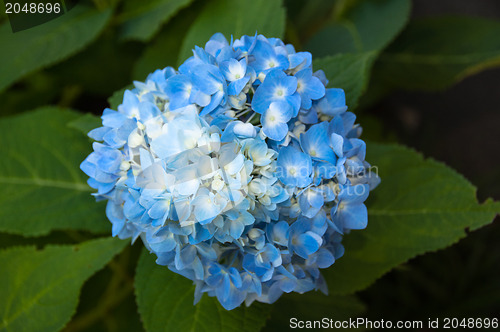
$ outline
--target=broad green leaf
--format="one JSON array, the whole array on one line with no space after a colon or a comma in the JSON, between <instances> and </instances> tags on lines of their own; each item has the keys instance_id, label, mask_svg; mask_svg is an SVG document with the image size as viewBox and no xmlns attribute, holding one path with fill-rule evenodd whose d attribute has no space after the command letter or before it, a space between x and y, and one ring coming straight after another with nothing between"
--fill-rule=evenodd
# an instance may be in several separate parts
<instances>
[{"instance_id":1,"label":"broad green leaf","mask_svg":"<svg viewBox=\"0 0 500 332\"><path fill-rule=\"evenodd\" d=\"M93 96L93 98L105 98L132 81L130 72L135 62L142 51L142 47L136 43L127 43L121 42L116 38L116 34L111 33L111 29L107 29L99 38L85 49L74 56L44 71L54 76L57 80L56 84L67 89L71 88L78 89L80 96ZM91 106L96 111L102 112L101 108L96 109L94 105ZM23 84L28 80L32 78L23 79ZM72 106L69 102L68 106Z\"/></svg>"},{"instance_id":2,"label":"broad green leaf","mask_svg":"<svg viewBox=\"0 0 500 332\"><path fill-rule=\"evenodd\" d=\"M443 89L468 76L489 68L500 66L500 22L486 19L461 17L440 18L424 19L412 22L393 44L381 55L376 67L379 76L394 88L429 90Z\"/></svg>"},{"instance_id":3,"label":"broad green leaf","mask_svg":"<svg viewBox=\"0 0 500 332\"><path fill-rule=\"evenodd\" d=\"M367 147L367 160L378 169L382 182L370 195L367 202L369 216L367 229L350 233L344 237L345 254L325 274L332 294L346 294L365 288L391 269L413 257L449 246L466 236L466 229L473 230L492 222L496 214L500 212L500 203L489 200L482 204L477 203L476 188L458 173L443 164L430 159L425 159L418 153L405 147L391 144L380 144L370 143Z\"/></svg>"},{"instance_id":4,"label":"broad green leaf","mask_svg":"<svg viewBox=\"0 0 500 332\"><path fill-rule=\"evenodd\" d=\"M368 112L363 112L356 114L356 122L360 124L362 128L362 132L363 140L367 141L371 141L379 143L395 143L399 140L393 128L387 128L380 118L372 114L368 114Z\"/></svg>"},{"instance_id":5,"label":"broad green leaf","mask_svg":"<svg viewBox=\"0 0 500 332\"><path fill-rule=\"evenodd\" d=\"M485 317L497 316L500 299L500 294L498 290L500 251L500 243L498 239L498 223L494 223L472 233L456 245L429 255L418 257L391 272L389 276L382 278L367 290L363 292L363 299L370 304L368 316L389 318L400 317L409 317L408 313L412 313L412 317Z\"/></svg>"},{"instance_id":6,"label":"broad green leaf","mask_svg":"<svg viewBox=\"0 0 500 332\"><path fill-rule=\"evenodd\" d=\"M352 54L339 54L334 56L330 56L314 60L313 63L314 70L322 69L325 73L329 81L328 87L342 88L346 94L346 100L348 107L352 110L356 108L358 100L365 89L369 79L370 69L376 55L373 51L368 53Z\"/></svg>"},{"instance_id":7,"label":"broad green leaf","mask_svg":"<svg viewBox=\"0 0 500 332\"><path fill-rule=\"evenodd\" d=\"M139 332L144 331L137 308L135 301L133 282L133 278L138 259L143 248L142 242L132 246L126 246L124 250L109 264L86 281L82 288L76 313L61 332L69 332L84 331L93 332Z\"/></svg>"},{"instance_id":8,"label":"broad green leaf","mask_svg":"<svg viewBox=\"0 0 500 332\"><path fill-rule=\"evenodd\" d=\"M0 116L12 115L31 110L40 106L48 104L56 100L62 89L54 89L54 87L57 83L53 76L47 74L46 71L40 71L30 75L18 86L14 89L8 89L0 92L0 100L2 100L2 104L0 108Z\"/></svg>"},{"instance_id":9,"label":"broad green leaf","mask_svg":"<svg viewBox=\"0 0 500 332\"><path fill-rule=\"evenodd\" d=\"M268 37L283 37L285 25L285 11L281 4L282 0L256 0L252 1L244 0L215 0L207 3L200 14L191 26L183 43L178 61L179 65L192 54L191 50L196 46L204 47L205 44L213 34L220 32L224 34L228 39L232 36L239 39L242 35L253 35L257 32Z\"/></svg>"},{"instance_id":10,"label":"broad green leaf","mask_svg":"<svg viewBox=\"0 0 500 332\"><path fill-rule=\"evenodd\" d=\"M121 38L126 39L133 39L143 41L148 41L157 33L161 26L177 13L180 10L190 4L192 0L166 0L140 1L130 0L125 2L123 12L119 18L123 23L121 27Z\"/></svg>"},{"instance_id":11,"label":"broad green leaf","mask_svg":"<svg viewBox=\"0 0 500 332\"><path fill-rule=\"evenodd\" d=\"M287 18L290 23L290 27L292 27L301 38L299 39L303 40L302 36L309 36L317 31L318 27L323 27L322 21L328 21L335 8L339 6L340 0L333 1L331 0L313 0L303 1L285 0ZM286 37L289 37L288 33Z\"/></svg>"},{"instance_id":12,"label":"broad green leaf","mask_svg":"<svg viewBox=\"0 0 500 332\"><path fill-rule=\"evenodd\" d=\"M0 23L2 23L7 20L8 20L8 17L5 11L6 10L0 10ZM3 8L5 8L4 6Z\"/></svg>"},{"instance_id":13,"label":"broad green leaf","mask_svg":"<svg viewBox=\"0 0 500 332\"><path fill-rule=\"evenodd\" d=\"M350 5L338 20L327 25L312 38L305 47L308 51L312 52L314 56L320 56L333 55L339 53L346 53L379 51L386 47L396 36L406 24L408 20L411 7L411 0L363 0Z\"/></svg>"},{"instance_id":14,"label":"broad green leaf","mask_svg":"<svg viewBox=\"0 0 500 332\"><path fill-rule=\"evenodd\" d=\"M205 294L197 305L193 305L194 295L194 286L190 280L171 271L166 266L160 266L155 263L155 256L144 251L138 263L135 280L136 299L145 330L154 332L167 331L243 331L248 332L260 330L265 324L270 306L259 303L254 303L249 307L244 306L230 311L225 310L219 303L216 298L209 297Z\"/></svg>"},{"instance_id":15,"label":"broad green leaf","mask_svg":"<svg viewBox=\"0 0 500 332\"><path fill-rule=\"evenodd\" d=\"M107 264L128 242L112 238L104 238L70 246L47 246L42 250L38 250L34 247L18 247L0 251L0 265L2 266L0 294L0 330L17 332L18 331L56 331L61 329L70 319L75 312L81 287L88 278Z\"/></svg>"},{"instance_id":16,"label":"broad green leaf","mask_svg":"<svg viewBox=\"0 0 500 332\"><path fill-rule=\"evenodd\" d=\"M183 40L193 21L199 13L199 9L195 6L191 6L175 17L170 21L147 47L136 63L133 69L133 78L143 80L147 77L148 74L153 72L157 69L162 69L168 66L176 67Z\"/></svg>"},{"instance_id":17,"label":"broad green leaf","mask_svg":"<svg viewBox=\"0 0 500 332\"><path fill-rule=\"evenodd\" d=\"M136 63L133 69L133 77L141 80L145 80L148 74L153 72L157 69L162 69L168 66L176 67L178 55L182 40L175 34L170 31L166 33L161 33L148 47Z\"/></svg>"},{"instance_id":18,"label":"broad green leaf","mask_svg":"<svg viewBox=\"0 0 500 332\"><path fill-rule=\"evenodd\" d=\"M73 244L81 242L80 233L74 237L69 232L65 231L55 231L45 236L37 237L25 237L21 235L12 234L4 233L0 233L0 249L11 247L26 246L34 245L40 248L48 244Z\"/></svg>"},{"instance_id":19,"label":"broad green leaf","mask_svg":"<svg viewBox=\"0 0 500 332\"><path fill-rule=\"evenodd\" d=\"M0 43L2 47L0 54L1 73L0 80L0 91L29 73L62 60L79 51L97 37L111 17L112 10L99 11L83 5L79 5L60 17L35 27L15 33L11 31L10 25L6 22L0 26Z\"/></svg>"},{"instance_id":20,"label":"broad green leaf","mask_svg":"<svg viewBox=\"0 0 500 332\"><path fill-rule=\"evenodd\" d=\"M52 230L71 229L80 229L95 232L108 232L111 227L105 216L103 203L97 204L91 195L92 189L86 184L87 176L80 170L79 165L91 151L91 144L86 136L76 130L69 127L68 123L80 117L81 113L52 107L47 107L19 115L0 119L0 140L2 144L2 157L0 161L0 231L28 236L37 236L47 234Z\"/></svg>"},{"instance_id":21,"label":"broad green leaf","mask_svg":"<svg viewBox=\"0 0 500 332\"><path fill-rule=\"evenodd\" d=\"M347 104L351 110L357 108L358 100L364 92L368 84L373 63L380 51L390 43L407 23L410 11L411 5L409 0L366 0L362 1L348 1L340 2L346 9L341 11L340 18L326 27L312 38L306 46L307 50L312 52L314 56L331 55L315 61L315 69L324 69L328 78L332 81L331 85L346 90Z\"/></svg>"}]
</instances>

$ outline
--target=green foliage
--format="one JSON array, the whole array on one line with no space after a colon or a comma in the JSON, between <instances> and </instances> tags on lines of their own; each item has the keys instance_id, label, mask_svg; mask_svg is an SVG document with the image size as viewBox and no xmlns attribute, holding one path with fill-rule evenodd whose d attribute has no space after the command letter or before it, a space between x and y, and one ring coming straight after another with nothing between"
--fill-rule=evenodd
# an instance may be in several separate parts
<instances>
[{"instance_id":1,"label":"green foliage","mask_svg":"<svg viewBox=\"0 0 500 332\"><path fill-rule=\"evenodd\" d=\"M313 0L303 1L285 0L286 6L286 13L289 20L289 28L292 26L300 39L307 39L307 37L314 33L320 28L324 26L325 22L329 22L331 18L331 14L334 12L334 8L338 8L340 1L322 0Z\"/></svg>"},{"instance_id":2,"label":"green foliage","mask_svg":"<svg viewBox=\"0 0 500 332\"><path fill-rule=\"evenodd\" d=\"M428 90L443 89L462 79L485 69L500 65L500 22L479 18L457 17L424 19L412 22L401 36L382 55L378 63L377 70L382 80L394 88Z\"/></svg>"},{"instance_id":3,"label":"green foliage","mask_svg":"<svg viewBox=\"0 0 500 332\"><path fill-rule=\"evenodd\" d=\"M193 306L194 286L191 281L171 271L166 266L160 266L155 263L155 256L148 253L144 250L137 266L135 281L136 298L139 310L146 331L242 331L247 332L258 331L264 326L271 306L259 303L254 303L249 307L242 307L229 311L225 310L216 299L205 295L197 305Z\"/></svg>"},{"instance_id":4,"label":"green foliage","mask_svg":"<svg viewBox=\"0 0 500 332\"><path fill-rule=\"evenodd\" d=\"M80 94L88 94L102 98L106 98L118 89L130 83L132 79L129 71L122 68L131 68L134 64L140 52L136 44L131 42L127 43L121 42L109 30L105 30L99 38L83 51L63 62L56 65L44 71L58 79L55 83L67 88L77 88ZM99 73L99 79L96 79L96 73ZM100 106L98 111L102 111Z\"/></svg>"},{"instance_id":5,"label":"green foliage","mask_svg":"<svg viewBox=\"0 0 500 332\"><path fill-rule=\"evenodd\" d=\"M240 38L243 34L252 35L257 33L280 38L283 34L285 26L285 11L281 4L281 0L270 1L266 0L256 0L252 1L242 0L215 0L207 3L191 26L184 40L177 63L180 64L191 55L191 51L195 45L203 47L212 35L217 32L221 32L229 39L231 35L235 38Z\"/></svg>"},{"instance_id":6,"label":"green foliage","mask_svg":"<svg viewBox=\"0 0 500 332\"><path fill-rule=\"evenodd\" d=\"M102 126L102 120L98 117L92 114L88 113L85 114L68 123L67 125L72 128L76 129L80 131L85 135L86 135L92 130L98 127Z\"/></svg>"},{"instance_id":7,"label":"green foliage","mask_svg":"<svg viewBox=\"0 0 500 332\"><path fill-rule=\"evenodd\" d=\"M101 12L81 4L58 18L41 25L16 33L12 33L9 23L5 22L0 27L0 43L2 47L0 54L0 62L2 66L2 74L0 78L0 91L29 73L62 60L76 53L98 36L110 18L112 13L111 8Z\"/></svg>"},{"instance_id":8,"label":"green foliage","mask_svg":"<svg viewBox=\"0 0 500 332\"><path fill-rule=\"evenodd\" d=\"M110 230L110 225L104 214L104 205L95 203L95 199L89 194L93 191L86 183L86 175L79 169L79 165L91 151L90 140L77 131L68 127L68 123L80 117L79 113L54 107L46 107L35 111L0 119L0 140L4 146L2 150L4 156L0 160L0 231L31 236L43 235L57 229L84 229L94 232L105 232Z\"/></svg>"},{"instance_id":9,"label":"green foliage","mask_svg":"<svg viewBox=\"0 0 500 332\"><path fill-rule=\"evenodd\" d=\"M77 310L71 321L66 325L63 331L68 332L84 331L101 332L137 332L144 331L135 302L135 298L133 290L133 277L138 258L142 250L142 244L140 243L133 246L127 245L123 251L110 261L106 267L98 272L86 281L82 288Z\"/></svg>"},{"instance_id":10,"label":"green foliage","mask_svg":"<svg viewBox=\"0 0 500 332\"><path fill-rule=\"evenodd\" d=\"M76 232L67 230L65 231L54 231L49 234L44 236L34 237L25 237L21 235L4 233L0 233L0 249L16 246L27 246L34 245L38 248L42 248L46 245L51 244L73 244L77 243L85 237L79 236L81 235L76 236Z\"/></svg>"},{"instance_id":11,"label":"green foliage","mask_svg":"<svg viewBox=\"0 0 500 332\"><path fill-rule=\"evenodd\" d=\"M74 313L77 305L80 289L87 278L103 267L116 254L124 247L127 242L111 238L94 240L71 246L48 246L41 250L37 250L33 247L18 247L0 251L0 264L2 268L0 294L0 317L0 330L5 331L56 331L62 328L69 320Z\"/></svg>"},{"instance_id":12,"label":"green foliage","mask_svg":"<svg viewBox=\"0 0 500 332\"><path fill-rule=\"evenodd\" d=\"M322 56L331 55L339 53L351 53L377 51L382 50L403 28L406 24L409 17L410 9L411 5L410 0L368 0L357 2L349 6L347 10L336 20L327 25L320 31L306 44L305 48L316 56Z\"/></svg>"},{"instance_id":13,"label":"green foliage","mask_svg":"<svg viewBox=\"0 0 500 332\"><path fill-rule=\"evenodd\" d=\"M406 24L408 19L411 5L409 0L369 0L365 1L355 1L341 2L341 6L337 7L337 18L328 24L311 38L304 47L316 57L323 56L323 58L315 58L314 69L323 69L330 80L330 87L341 87L346 93L347 104L352 111L358 106L358 100L364 92L368 84L373 63L382 49L386 47L389 42L393 40Z\"/></svg>"},{"instance_id":14,"label":"green foliage","mask_svg":"<svg viewBox=\"0 0 500 332\"><path fill-rule=\"evenodd\" d=\"M369 77L370 69L374 59L375 59L375 53L369 52L370 53L350 54L340 54L333 56L324 57L313 61L314 70L322 69L325 73L329 81L328 87L342 88L345 92L347 105L351 111L356 108L359 98L366 87Z\"/></svg>"},{"instance_id":15,"label":"green foliage","mask_svg":"<svg viewBox=\"0 0 500 332\"><path fill-rule=\"evenodd\" d=\"M500 302L500 292L498 292L498 263L500 259L500 244L494 224L472 233L457 244L448 249L413 259L410 264L405 264L391 272L389 278L382 278L365 292L365 298L369 304L373 316L386 317L385 308L391 308L391 317L401 317L409 312L414 312L414 318L439 317L461 317L465 313L472 317L493 317L497 315Z\"/></svg>"},{"instance_id":16,"label":"green foliage","mask_svg":"<svg viewBox=\"0 0 500 332\"><path fill-rule=\"evenodd\" d=\"M430 159L425 160L421 155L407 148L391 144L372 144L367 145L367 160L378 169L382 182L370 195L368 201L369 223L366 230L353 232L344 238L344 245L347 249L345 256L340 259L325 274L333 294L348 294L365 288L391 269L413 257L449 246L466 236L466 229L473 230L490 223L500 211L500 203L489 201L479 205L476 198L476 188L460 175L443 164Z\"/></svg>"},{"instance_id":17,"label":"green foliage","mask_svg":"<svg viewBox=\"0 0 500 332\"><path fill-rule=\"evenodd\" d=\"M162 69L168 66L175 67L178 62L179 54L183 40L189 29L193 20L197 17L198 12L195 5L183 11L183 15L175 18L167 24L165 28L161 31L155 40L151 43L148 46L136 63L133 69L133 77L137 79L143 80L149 73L153 72L157 69Z\"/></svg>"},{"instance_id":18,"label":"green foliage","mask_svg":"<svg viewBox=\"0 0 500 332\"><path fill-rule=\"evenodd\" d=\"M162 33L156 40L156 41L149 46L136 63L133 72L133 76L138 79L143 80L147 77L147 75L157 69L162 69L168 66L174 66L177 64L178 54L182 41L174 32L175 31L169 29L166 33ZM188 24L183 24L187 28Z\"/></svg>"},{"instance_id":19,"label":"green foliage","mask_svg":"<svg viewBox=\"0 0 500 332\"><path fill-rule=\"evenodd\" d=\"M0 108L0 115L3 116L14 114L21 111L31 110L40 106L51 102L59 92L51 87L55 82L53 78L48 75L44 72L37 72L27 76L29 78L25 80L22 88L5 90L0 93L0 100L2 100L2 105Z\"/></svg>"},{"instance_id":20,"label":"green foliage","mask_svg":"<svg viewBox=\"0 0 500 332\"><path fill-rule=\"evenodd\" d=\"M121 38L126 39L134 39L142 41L148 41L157 33L161 26L177 13L181 9L189 4L193 0L166 0L144 1L138 1L130 0L124 2L124 12L118 17L123 23L121 27Z\"/></svg>"}]
</instances>

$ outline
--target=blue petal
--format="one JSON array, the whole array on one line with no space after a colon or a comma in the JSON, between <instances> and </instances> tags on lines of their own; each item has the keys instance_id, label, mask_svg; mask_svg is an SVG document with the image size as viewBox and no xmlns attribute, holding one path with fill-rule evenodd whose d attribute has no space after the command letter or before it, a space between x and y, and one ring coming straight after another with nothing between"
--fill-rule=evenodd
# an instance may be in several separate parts
<instances>
[{"instance_id":1,"label":"blue petal","mask_svg":"<svg viewBox=\"0 0 500 332\"><path fill-rule=\"evenodd\" d=\"M335 154L328 144L329 142L327 134L328 126L328 122L323 122L318 124L317 124L310 127L309 130L300 136L300 143L303 150L310 155L313 159L318 160L326 161L335 164L336 160Z\"/></svg>"},{"instance_id":2,"label":"blue petal","mask_svg":"<svg viewBox=\"0 0 500 332\"><path fill-rule=\"evenodd\" d=\"M290 62L290 67L288 68L292 69L298 67L300 64L303 68L311 66L312 62L312 57L311 53L307 52L296 52L298 53L288 55L288 58Z\"/></svg>"},{"instance_id":3,"label":"blue petal","mask_svg":"<svg viewBox=\"0 0 500 332\"><path fill-rule=\"evenodd\" d=\"M121 126L127 117L123 114L113 110L106 108L103 112L102 118L103 122L103 126L113 128L117 128Z\"/></svg>"},{"instance_id":4,"label":"blue petal","mask_svg":"<svg viewBox=\"0 0 500 332\"><path fill-rule=\"evenodd\" d=\"M266 76L265 80L257 89L252 100L252 107L257 113L261 114L268 109L269 106L273 101L286 100L298 114L300 106L300 96L295 93L297 86L297 80L295 77L286 75L281 69L272 69Z\"/></svg>"},{"instance_id":5,"label":"blue petal","mask_svg":"<svg viewBox=\"0 0 500 332\"><path fill-rule=\"evenodd\" d=\"M281 290L286 293L289 293L293 291L297 285L297 281L296 279L284 278L278 282Z\"/></svg>"},{"instance_id":6,"label":"blue petal","mask_svg":"<svg viewBox=\"0 0 500 332\"><path fill-rule=\"evenodd\" d=\"M299 113L299 120L305 124L314 124L318 122L318 115L316 110L311 108L312 109L307 110L303 112L302 109Z\"/></svg>"},{"instance_id":7,"label":"blue petal","mask_svg":"<svg viewBox=\"0 0 500 332\"><path fill-rule=\"evenodd\" d=\"M368 184L357 184L359 185L349 186L345 187L339 194L339 199L342 203L346 205L353 204L359 204L364 202L367 198L369 194L369 188Z\"/></svg>"},{"instance_id":8,"label":"blue petal","mask_svg":"<svg viewBox=\"0 0 500 332\"><path fill-rule=\"evenodd\" d=\"M276 172L278 177L283 184L293 186L304 187L308 185L312 180L310 176L312 172L312 161L308 155L290 146L280 149L277 162L278 167Z\"/></svg>"},{"instance_id":9,"label":"blue petal","mask_svg":"<svg viewBox=\"0 0 500 332\"><path fill-rule=\"evenodd\" d=\"M282 140L286 135L288 132L288 125L285 123L278 123L273 126L263 124L263 129L262 127L263 132L265 135L273 140L278 141Z\"/></svg>"},{"instance_id":10,"label":"blue petal","mask_svg":"<svg viewBox=\"0 0 500 332\"><path fill-rule=\"evenodd\" d=\"M249 81L250 79L250 77L246 76L242 78L230 83L228 87L228 94L231 95L238 95L243 89Z\"/></svg>"},{"instance_id":11,"label":"blue petal","mask_svg":"<svg viewBox=\"0 0 500 332\"><path fill-rule=\"evenodd\" d=\"M341 89L332 88L330 89L326 89L325 96L314 103L313 106L319 112L333 117L340 114L345 112L347 110L347 106L345 104L345 92Z\"/></svg>"},{"instance_id":12,"label":"blue petal","mask_svg":"<svg viewBox=\"0 0 500 332\"><path fill-rule=\"evenodd\" d=\"M231 237L235 239L239 239L242 234L244 230L244 225L240 222L236 220L232 221L226 221L230 223L230 233Z\"/></svg>"},{"instance_id":13,"label":"blue petal","mask_svg":"<svg viewBox=\"0 0 500 332\"><path fill-rule=\"evenodd\" d=\"M170 102L169 106L171 110L174 110L183 107L187 106L189 103L189 99L190 95L189 90L192 89L192 84L188 76L180 74L179 75L175 75L169 78L166 82L165 92L169 96Z\"/></svg>"},{"instance_id":14,"label":"blue petal","mask_svg":"<svg viewBox=\"0 0 500 332\"><path fill-rule=\"evenodd\" d=\"M159 200L149 209L148 213L151 218L156 219L163 218L164 215L167 214L170 209L171 200Z\"/></svg>"},{"instance_id":15,"label":"blue petal","mask_svg":"<svg viewBox=\"0 0 500 332\"><path fill-rule=\"evenodd\" d=\"M92 130L88 133L88 136L92 139L96 141L102 141L104 136L111 128L107 127L99 127Z\"/></svg>"},{"instance_id":16,"label":"blue petal","mask_svg":"<svg viewBox=\"0 0 500 332\"><path fill-rule=\"evenodd\" d=\"M342 157L343 157L343 146L344 140L342 136L335 133L332 133L330 137L330 144L333 150L337 156Z\"/></svg>"},{"instance_id":17,"label":"blue petal","mask_svg":"<svg viewBox=\"0 0 500 332\"><path fill-rule=\"evenodd\" d=\"M317 264L319 268L327 268L331 266L335 261L335 258L331 252L324 248L322 248L317 252L316 257L316 264Z\"/></svg>"},{"instance_id":18,"label":"blue petal","mask_svg":"<svg viewBox=\"0 0 500 332\"><path fill-rule=\"evenodd\" d=\"M252 138L256 136L257 135L255 127L250 123L244 123L240 121L235 121L234 130L234 134L241 138Z\"/></svg>"},{"instance_id":19,"label":"blue petal","mask_svg":"<svg viewBox=\"0 0 500 332\"><path fill-rule=\"evenodd\" d=\"M347 205L343 208L337 211L337 216L341 222L344 228L349 229L362 229L366 228L368 220L367 209L364 204L354 204L352 205Z\"/></svg>"},{"instance_id":20,"label":"blue petal","mask_svg":"<svg viewBox=\"0 0 500 332\"><path fill-rule=\"evenodd\" d=\"M271 241L275 243L281 245L286 246L288 245L289 229L289 224L285 221L279 221L278 223L274 224L269 224L268 227L271 230L269 236L269 241Z\"/></svg>"},{"instance_id":21,"label":"blue petal","mask_svg":"<svg viewBox=\"0 0 500 332\"><path fill-rule=\"evenodd\" d=\"M296 239L297 244L293 246L295 252L300 256L305 259L307 259L309 255L317 251L322 243L322 238L314 232L308 231L306 233L299 235Z\"/></svg>"}]
</instances>

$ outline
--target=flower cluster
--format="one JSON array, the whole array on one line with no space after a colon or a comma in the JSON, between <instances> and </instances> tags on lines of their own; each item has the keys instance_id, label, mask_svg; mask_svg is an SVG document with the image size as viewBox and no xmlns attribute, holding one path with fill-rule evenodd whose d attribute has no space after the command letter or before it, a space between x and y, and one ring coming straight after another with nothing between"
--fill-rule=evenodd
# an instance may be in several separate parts
<instances>
[{"instance_id":1,"label":"flower cluster","mask_svg":"<svg viewBox=\"0 0 500 332\"><path fill-rule=\"evenodd\" d=\"M124 93L123 101L117 110L105 109L102 118L103 126L90 131L94 150L80 166L89 177L88 184L97 190L96 198L108 200L106 214L112 224L113 236L136 239L141 237L146 247L157 256L157 263L192 280L196 284L195 303L204 293L216 297L227 310L233 309L245 301L248 306L254 300L270 303L275 301L285 292L305 292L315 289L328 291L319 269L329 268L343 254L342 235L352 229L364 229L367 224L367 210L363 203L378 181L365 160L366 143L359 139L361 128L355 124L355 115L347 111L343 89L326 88L328 82L322 70L313 72L311 53L295 51L292 45L285 45L280 39L244 36L229 43L222 34L215 34L203 48L196 47L194 55L183 63L177 71L170 67L151 73L145 82L135 82L135 88Z\"/></svg>"}]
</instances>

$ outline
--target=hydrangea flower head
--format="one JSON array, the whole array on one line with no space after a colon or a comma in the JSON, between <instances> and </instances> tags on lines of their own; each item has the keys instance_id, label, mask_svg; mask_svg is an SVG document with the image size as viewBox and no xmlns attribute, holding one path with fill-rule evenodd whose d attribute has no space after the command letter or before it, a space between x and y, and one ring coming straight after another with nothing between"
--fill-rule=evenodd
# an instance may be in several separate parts
<instances>
[{"instance_id":1,"label":"hydrangea flower head","mask_svg":"<svg viewBox=\"0 0 500 332\"><path fill-rule=\"evenodd\" d=\"M191 58L187 59L177 71L170 67L151 73L145 82L134 82L135 88L124 93L122 104L116 110L104 109L101 126L89 132L95 150L81 163L81 168L89 177L88 184L97 190L96 199L107 200L106 214L112 225L113 236L135 240L140 237L148 250L157 256L156 262L192 280L196 286L195 303L205 294L216 297L227 310L256 301L272 303L284 293L295 292L302 293L317 289L327 292L327 286L319 270L330 267L344 252L341 242L344 233L367 227L367 211L364 202L379 180L365 160L366 145L359 137L361 129L355 122L355 115L347 111L343 89L326 87L328 82L322 70L313 72L311 53L296 51L276 38L244 36L229 43L222 34L215 34L203 48L196 47Z\"/></svg>"}]
</instances>

